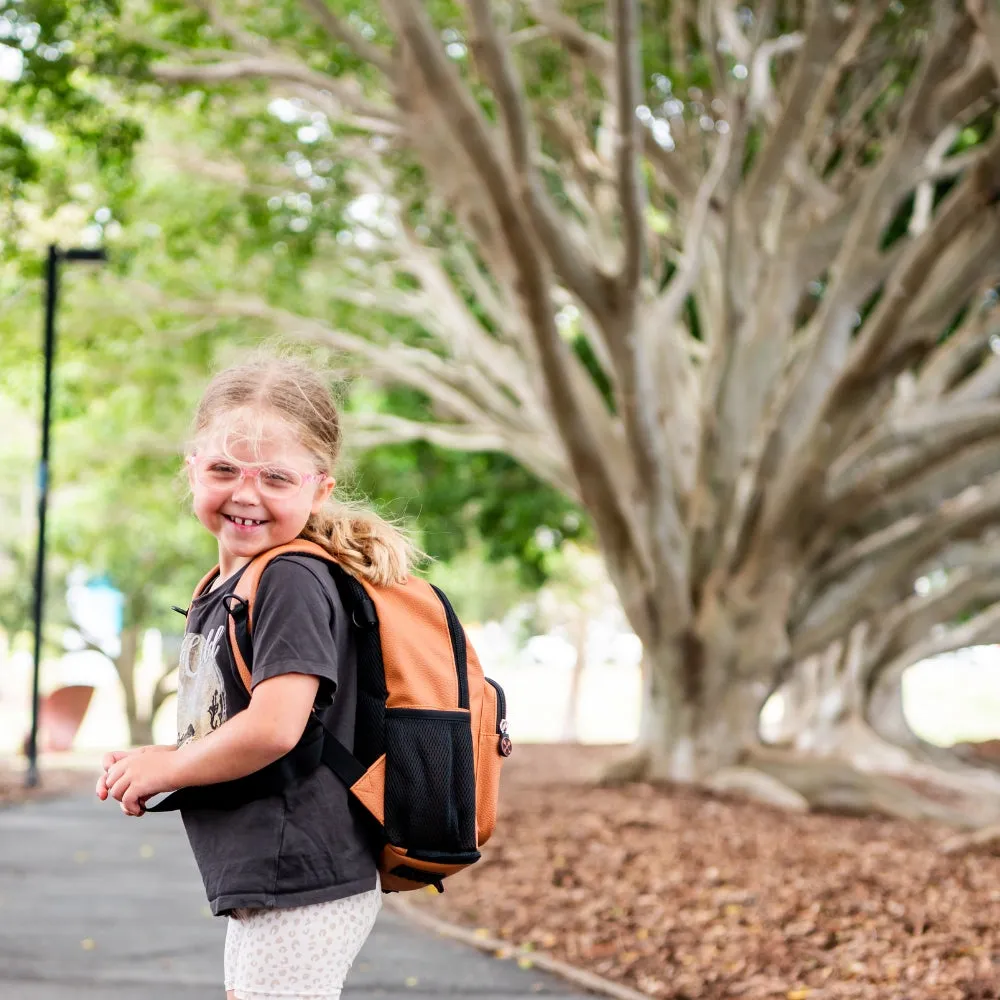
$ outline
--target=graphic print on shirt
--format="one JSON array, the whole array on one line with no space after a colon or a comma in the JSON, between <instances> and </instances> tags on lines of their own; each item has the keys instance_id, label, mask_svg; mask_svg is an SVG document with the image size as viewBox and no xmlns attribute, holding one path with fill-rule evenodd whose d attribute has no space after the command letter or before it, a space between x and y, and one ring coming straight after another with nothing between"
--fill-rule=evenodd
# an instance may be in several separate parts
<instances>
[{"instance_id":1,"label":"graphic print on shirt","mask_svg":"<svg viewBox=\"0 0 1000 1000\"><path fill-rule=\"evenodd\" d=\"M178 746L199 738L220 727L227 717L224 680L216 657L223 642L225 626L218 626L206 636L195 633L185 634L181 648L178 678L177 707Z\"/></svg>"}]
</instances>

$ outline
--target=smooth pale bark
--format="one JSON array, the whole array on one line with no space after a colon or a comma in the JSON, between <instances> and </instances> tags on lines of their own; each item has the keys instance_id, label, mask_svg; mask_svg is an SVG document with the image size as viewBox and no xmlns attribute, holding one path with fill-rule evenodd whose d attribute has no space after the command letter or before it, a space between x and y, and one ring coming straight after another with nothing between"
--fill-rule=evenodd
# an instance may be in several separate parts
<instances>
[{"instance_id":1,"label":"smooth pale bark","mask_svg":"<svg viewBox=\"0 0 1000 1000\"><path fill-rule=\"evenodd\" d=\"M138 731L141 727L135 684L135 676L140 638L139 630L134 625L123 629L121 635L121 649L119 655L113 661L123 688L127 721L132 742L136 742Z\"/></svg>"},{"instance_id":2,"label":"smooth pale bark","mask_svg":"<svg viewBox=\"0 0 1000 1000\"><path fill-rule=\"evenodd\" d=\"M563 742L576 742L579 735L579 719L583 680L587 665L587 651L589 635L590 611L585 605L581 604L578 615L573 625L573 642L575 657L571 669L562 736Z\"/></svg>"},{"instance_id":3,"label":"smooth pale bark","mask_svg":"<svg viewBox=\"0 0 1000 1000\"><path fill-rule=\"evenodd\" d=\"M153 744L153 722L168 693L164 687L165 674L158 679L148 705L140 707L136 689L136 670L138 663L138 654L144 629L133 625L123 629L121 637L121 651L113 661L123 689L130 743L134 746Z\"/></svg>"},{"instance_id":4,"label":"smooth pale bark","mask_svg":"<svg viewBox=\"0 0 1000 1000\"><path fill-rule=\"evenodd\" d=\"M758 620L738 634L714 621L705 637L693 631L667 637L661 644L646 643L644 666L647 688L639 743L637 775L677 781L703 781L719 769L738 764L748 749L758 743L759 713L769 692L765 664L773 669L773 663L740 652L755 650L767 628ZM629 771L620 764L615 776L625 776ZM713 645L725 630L726 644Z\"/></svg>"}]
</instances>

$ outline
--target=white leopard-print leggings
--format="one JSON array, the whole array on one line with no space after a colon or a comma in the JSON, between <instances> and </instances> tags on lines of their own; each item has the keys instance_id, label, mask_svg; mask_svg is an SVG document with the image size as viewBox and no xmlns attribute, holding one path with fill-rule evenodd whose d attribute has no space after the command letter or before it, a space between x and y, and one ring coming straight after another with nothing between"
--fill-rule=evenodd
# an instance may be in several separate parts
<instances>
[{"instance_id":1,"label":"white leopard-print leggings","mask_svg":"<svg viewBox=\"0 0 1000 1000\"><path fill-rule=\"evenodd\" d=\"M339 1000L346 975L372 929L382 904L379 884L374 890L333 901L293 908L241 910L229 917L224 962L226 991L233 991L238 1000Z\"/></svg>"}]
</instances>

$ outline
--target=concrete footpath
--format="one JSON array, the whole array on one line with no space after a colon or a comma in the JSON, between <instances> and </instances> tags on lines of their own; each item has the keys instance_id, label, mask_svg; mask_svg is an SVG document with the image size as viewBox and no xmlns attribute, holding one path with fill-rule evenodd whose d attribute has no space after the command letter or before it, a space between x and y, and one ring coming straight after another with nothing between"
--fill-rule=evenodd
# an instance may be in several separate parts
<instances>
[{"instance_id":1,"label":"concrete footpath","mask_svg":"<svg viewBox=\"0 0 1000 1000\"><path fill-rule=\"evenodd\" d=\"M100 804L96 799L76 798L0 809L0 1000L222 1000L222 961L225 921L209 916L201 885L177 814L126 819L115 805ZM584 996L561 980L502 961L411 926L399 916L385 910L349 976L344 998L387 1000L431 996L475 1000L544 996L583 1000Z\"/></svg>"}]
</instances>

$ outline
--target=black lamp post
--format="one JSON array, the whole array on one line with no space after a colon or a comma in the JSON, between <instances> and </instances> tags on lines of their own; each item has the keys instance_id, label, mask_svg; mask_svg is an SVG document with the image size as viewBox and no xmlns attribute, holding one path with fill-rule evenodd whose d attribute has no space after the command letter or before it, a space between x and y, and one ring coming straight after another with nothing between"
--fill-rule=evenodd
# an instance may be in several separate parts
<instances>
[{"instance_id":1,"label":"black lamp post","mask_svg":"<svg viewBox=\"0 0 1000 1000\"><path fill-rule=\"evenodd\" d=\"M46 541L46 521L49 486L50 431L52 392L52 376L55 347L55 317L57 301L59 264L63 261L102 262L108 260L104 249L75 248L64 250L50 244L47 259L44 334L44 385L41 446L38 481L38 534L34 586L34 659L32 685L32 706L31 729L27 747L28 765L26 780L27 787L35 787L39 784L38 761L39 684L42 643Z\"/></svg>"}]
</instances>

